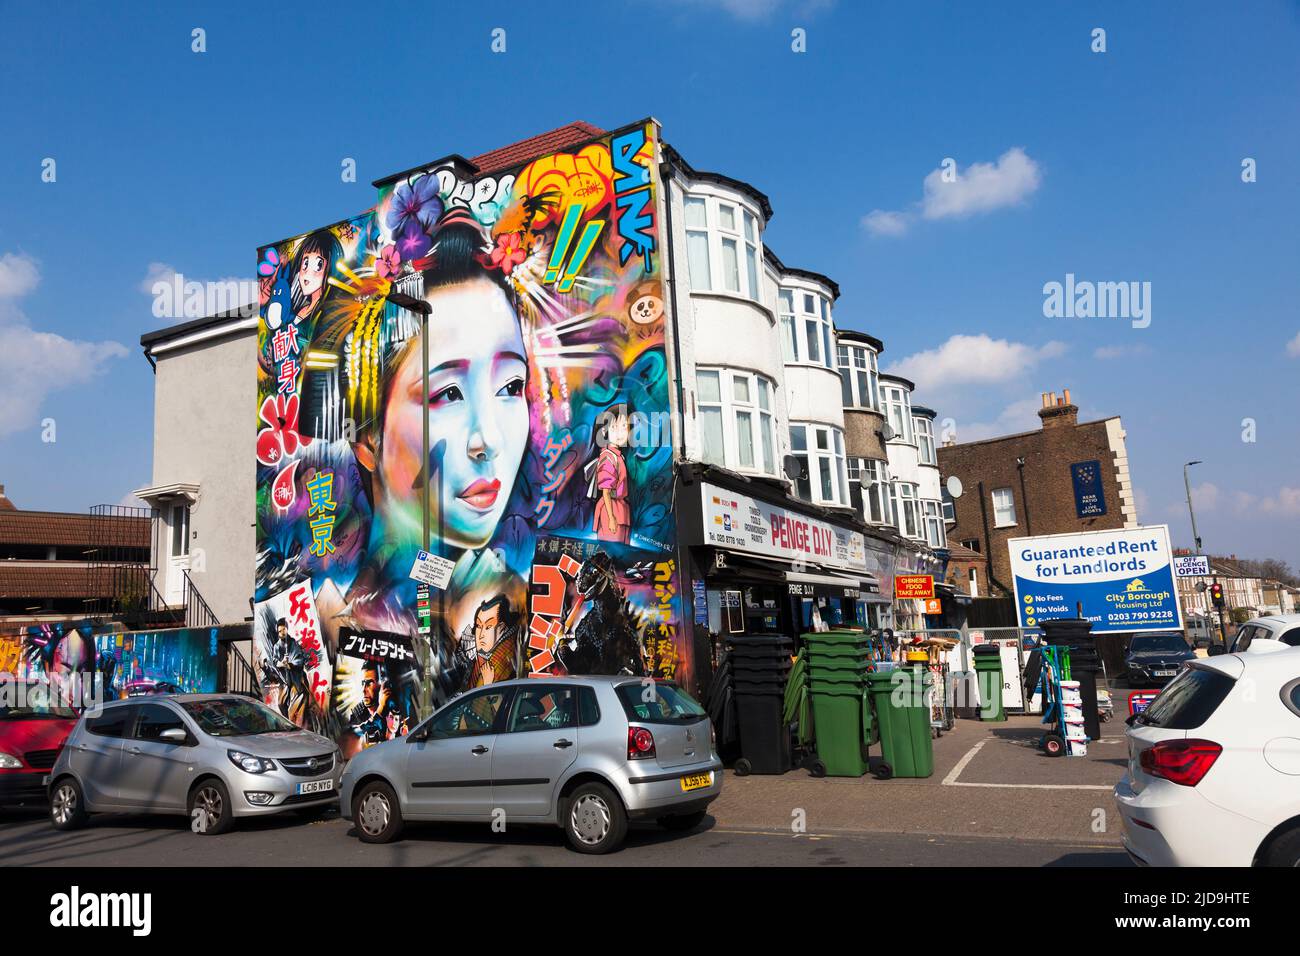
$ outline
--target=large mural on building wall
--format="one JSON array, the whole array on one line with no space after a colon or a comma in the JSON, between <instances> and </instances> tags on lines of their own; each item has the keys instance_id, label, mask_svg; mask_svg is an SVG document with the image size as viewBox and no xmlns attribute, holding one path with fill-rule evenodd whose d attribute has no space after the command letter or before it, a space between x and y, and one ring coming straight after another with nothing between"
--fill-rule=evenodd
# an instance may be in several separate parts
<instances>
[{"instance_id":1,"label":"large mural on building wall","mask_svg":"<svg viewBox=\"0 0 1300 956\"><path fill-rule=\"evenodd\" d=\"M681 619L672 504L673 482L655 126L642 123L509 171L467 178L459 166L423 168L380 188L377 204L363 215L258 250L260 306L257 428L257 564L254 660L265 700L300 723L335 737L347 752L405 733L440 703L469 688L519 676L609 672L694 679ZM426 321L404 296L428 304Z\"/></svg>"}]
</instances>

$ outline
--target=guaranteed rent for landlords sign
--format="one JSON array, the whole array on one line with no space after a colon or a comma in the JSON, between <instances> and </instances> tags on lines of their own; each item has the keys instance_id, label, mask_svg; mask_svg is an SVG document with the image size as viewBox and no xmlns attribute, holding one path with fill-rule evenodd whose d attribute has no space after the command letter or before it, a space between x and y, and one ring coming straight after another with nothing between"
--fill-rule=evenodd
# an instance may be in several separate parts
<instances>
[{"instance_id":1,"label":"guaranteed rent for landlords sign","mask_svg":"<svg viewBox=\"0 0 1300 956\"><path fill-rule=\"evenodd\" d=\"M1008 543L1017 609L1021 627L1037 627L1043 619L1076 617L1076 606L1082 604L1082 616L1093 622L1092 633L1100 633L1183 628L1174 579L1167 526L1161 525L1012 539Z\"/></svg>"}]
</instances>

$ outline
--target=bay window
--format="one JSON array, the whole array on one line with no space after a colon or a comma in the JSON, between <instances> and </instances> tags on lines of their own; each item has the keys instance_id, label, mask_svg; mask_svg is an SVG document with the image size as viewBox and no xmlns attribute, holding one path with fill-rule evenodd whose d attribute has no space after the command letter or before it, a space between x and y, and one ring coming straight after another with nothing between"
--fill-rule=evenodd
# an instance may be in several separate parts
<instances>
[{"instance_id":1,"label":"bay window","mask_svg":"<svg viewBox=\"0 0 1300 956\"><path fill-rule=\"evenodd\" d=\"M933 423L929 418L922 416L916 416L913 421L918 449L918 459L921 464L937 466L937 460L933 434Z\"/></svg>"},{"instance_id":2,"label":"bay window","mask_svg":"<svg viewBox=\"0 0 1300 956\"><path fill-rule=\"evenodd\" d=\"M934 500L923 500L921 504L925 539L930 548L944 548L946 544L945 529L942 514L941 502Z\"/></svg>"},{"instance_id":3,"label":"bay window","mask_svg":"<svg viewBox=\"0 0 1300 956\"><path fill-rule=\"evenodd\" d=\"M850 491L850 501L854 500L853 490L859 492L863 515L866 521L873 524L893 525L888 482L888 470L885 462L872 459L858 458L848 458L847 468Z\"/></svg>"},{"instance_id":4,"label":"bay window","mask_svg":"<svg viewBox=\"0 0 1300 956\"><path fill-rule=\"evenodd\" d=\"M684 201L689 275L692 290L727 292L762 303L759 262L762 256L760 229L757 217L738 203L706 195L687 195Z\"/></svg>"},{"instance_id":5,"label":"bay window","mask_svg":"<svg viewBox=\"0 0 1300 956\"><path fill-rule=\"evenodd\" d=\"M900 533L906 537L914 539L921 539L922 535L918 512L917 487L914 483L897 482L892 485L894 510L897 517L897 527Z\"/></svg>"},{"instance_id":6,"label":"bay window","mask_svg":"<svg viewBox=\"0 0 1300 956\"><path fill-rule=\"evenodd\" d=\"M799 461L803 475L796 483L797 497L816 503L835 506L848 506L849 500L842 430L833 427L811 424L791 424L791 451Z\"/></svg>"},{"instance_id":7,"label":"bay window","mask_svg":"<svg viewBox=\"0 0 1300 956\"><path fill-rule=\"evenodd\" d=\"M775 385L770 379L754 373L729 369L698 369L697 374L697 391L701 429L702 460L741 471L754 471L772 475L777 474L774 404Z\"/></svg>"},{"instance_id":8,"label":"bay window","mask_svg":"<svg viewBox=\"0 0 1300 956\"><path fill-rule=\"evenodd\" d=\"M783 288L779 291L778 311L781 322L784 355L787 362L815 364L835 369L835 354L832 350L833 331L829 299L823 295L799 289Z\"/></svg>"},{"instance_id":9,"label":"bay window","mask_svg":"<svg viewBox=\"0 0 1300 956\"><path fill-rule=\"evenodd\" d=\"M884 385L882 389L887 420L893 432L893 440L901 441L910 444L914 443L912 420L908 390L900 386Z\"/></svg>"},{"instance_id":10,"label":"bay window","mask_svg":"<svg viewBox=\"0 0 1300 956\"><path fill-rule=\"evenodd\" d=\"M841 378L843 405L847 408L867 408L880 410L877 356L875 351L856 345L840 344L837 348L837 364Z\"/></svg>"}]
</instances>

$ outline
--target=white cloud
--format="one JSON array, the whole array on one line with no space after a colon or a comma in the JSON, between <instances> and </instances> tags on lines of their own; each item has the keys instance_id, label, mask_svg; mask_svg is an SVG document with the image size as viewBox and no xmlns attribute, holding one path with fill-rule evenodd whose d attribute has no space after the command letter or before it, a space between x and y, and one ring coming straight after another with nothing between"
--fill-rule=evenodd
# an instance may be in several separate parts
<instances>
[{"instance_id":1,"label":"white cloud","mask_svg":"<svg viewBox=\"0 0 1300 956\"><path fill-rule=\"evenodd\" d=\"M909 223L908 217L902 213L876 209L862 217L861 223L864 228L873 235L890 236L902 235L907 230Z\"/></svg>"},{"instance_id":2,"label":"white cloud","mask_svg":"<svg viewBox=\"0 0 1300 956\"><path fill-rule=\"evenodd\" d=\"M1093 355L1097 360L1109 360L1145 354L1150 351L1145 345L1117 345L1100 347L1094 350Z\"/></svg>"},{"instance_id":3,"label":"white cloud","mask_svg":"<svg viewBox=\"0 0 1300 956\"><path fill-rule=\"evenodd\" d=\"M961 218L1017 204L1036 191L1041 183L1041 174L1038 164L1028 156L1020 146L1006 151L995 163L975 163L958 173L953 181L945 182L943 168L933 170L925 179L921 214L927 219Z\"/></svg>"},{"instance_id":4,"label":"white cloud","mask_svg":"<svg viewBox=\"0 0 1300 956\"><path fill-rule=\"evenodd\" d=\"M964 386L1004 383L1023 376L1044 360L1055 358L1063 355L1067 347L1060 341L1051 341L1039 347L1002 339L994 339L986 334L973 335L955 334L937 348L918 352L888 366L885 371L910 379L916 384L918 392L948 390Z\"/></svg>"},{"instance_id":5,"label":"white cloud","mask_svg":"<svg viewBox=\"0 0 1300 956\"><path fill-rule=\"evenodd\" d=\"M1275 497L1265 498L1259 504L1260 510L1266 514L1290 517L1300 517L1300 487L1282 487Z\"/></svg>"},{"instance_id":6,"label":"white cloud","mask_svg":"<svg viewBox=\"0 0 1300 956\"><path fill-rule=\"evenodd\" d=\"M154 285L160 282L170 286L174 281L177 271L169 264L158 262L150 262L147 268L146 274L139 284L139 290L143 293L150 295L154 294Z\"/></svg>"},{"instance_id":7,"label":"white cloud","mask_svg":"<svg viewBox=\"0 0 1300 956\"><path fill-rule=\"evenodd\" d=\"M1038 189L1042 181L1042 169L1020 146L1005 151L995 163L974 163L963 170L953 165L934 169L924 177L922 199L909 210L893 211L876 209L862 218L861 225L875 236L895 236L903 234L917 216L927 220L960 219L1019 204Z\"/></svg>"},{"instance_id":8,"label":"white cloud","mask_svg":"<svg viewBox=\"0 0 1300 956\"><path fill-rule=\"evenodd\" d=\"M1295 358L1300 357L1300 333L1296 333L1298 334L1286 344L1286 351L1289 356Z\"/></svg>"},{"instance_id":9,"label":"white cloud","mask_svg":"<svg viewBox=\"0 0 1300 956\"><path fill-rule=\"evenodd\" d=\"M120 343L80 341L33 329L25 313L14 303L0 309L0 438L32 426L38 422L41 407L48 395L56 390L85 385L103 371L109 360L127 355L127 349ZM39 281L39 271L33 259L6 254L0 260L0 293L15 298L33 290Z\"/></svg>"},{"instance_id":10,"label":"white cloud","mask_svg":"<svg viewBox=\"0 0 1300 956\"><path fill-rule=\"evenodd\" d=\"M27 294L35 288L39 281L39 269L36 260L23 254L7 253L0 257L0 298L16 298Z\"/></svg>"},{"instance_id":11,"label":"white cloud","mask_svg":"<svg viewBox=\"0 0 1300 956\"><path fill-rule=\"evenodd\" d=\"M1016 401L1008 405L991 421L966 422L959 419L955 420L955 440L962 443L975 441L1036 430L1041 424L1037 414L1042 402L1036 397ZM960 403L954 403L952 407L960 407Z\"/></svg>"}]
</instances>

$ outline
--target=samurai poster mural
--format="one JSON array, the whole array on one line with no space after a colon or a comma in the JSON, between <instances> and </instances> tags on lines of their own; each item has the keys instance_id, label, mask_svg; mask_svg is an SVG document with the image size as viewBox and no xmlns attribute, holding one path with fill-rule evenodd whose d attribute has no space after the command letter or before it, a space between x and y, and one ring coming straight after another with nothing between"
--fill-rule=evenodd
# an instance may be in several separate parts
<instances>
[{"instance_id":1,"label":"samurai poster mural","mask_svg":"<svg viewBox=\"0 0 1300 956\"><path fill-rule=\"evenodd\" d=\"M468 175L459 163L414 171L380 187L377 205L365 214L259 250L260 307L257 430L258 646L269 648L288 591L309 594L322 646L318 677L329 671L329 691L287 674L293 718L361 747L404 732L438 704L467 688L519 676L593 671L682 676L690 670L677 593L673 484L655 125L643 123L506 171ZM608 580L635 613L617 653L589 648L581 623L616 592L583 592L576 576L566 580L567 614L537 637L538 600L549 611L550 593L540 594L536 569L556 566L552 540L572 542L591 581ZM445 587L411 577L422 550L422 566L446 569Z\"/></svg>"}]
</instances>

